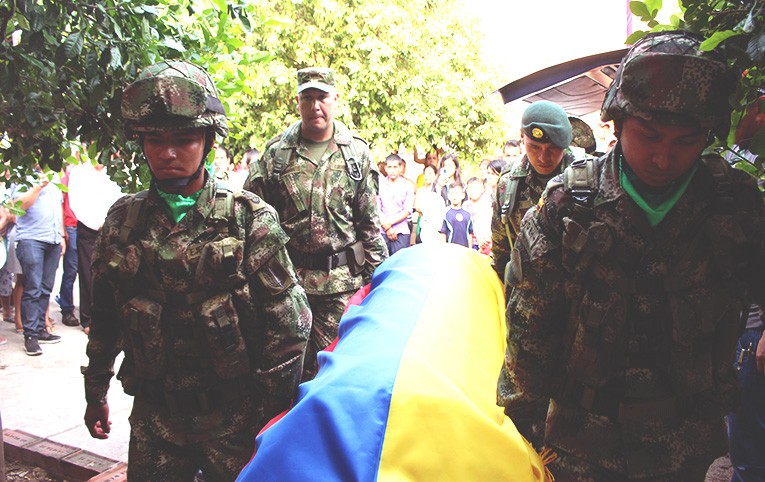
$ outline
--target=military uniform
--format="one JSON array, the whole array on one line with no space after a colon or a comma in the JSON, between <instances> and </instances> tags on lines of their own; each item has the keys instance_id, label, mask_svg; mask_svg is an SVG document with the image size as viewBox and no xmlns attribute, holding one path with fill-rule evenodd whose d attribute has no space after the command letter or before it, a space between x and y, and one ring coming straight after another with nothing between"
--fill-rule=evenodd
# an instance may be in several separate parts
<instances>
[{"instance_id":1,"label":"military uniform","mask_svg":"<svg viewBox=\"0 0 765 482\"><path fill-rule=\"evenodd\" d=\"M206 481L233 481L253 453L255 435L271 417L288 408L299 384L312 319L304 290L300 287L285 246L288 240L273 209L252 193L234 193L215 182L203 168L206 155L211 149L215 134L227 135L226 116L210 76L201 68L184 61L166 61L146 68L122 95L122 107L128 134L138 136L153 176L150 190L120 198L110 209L95 244L92 261L93 289L92 318L87 351L89 365L83 369L87 406L84 420L93 437L104 438L108 430L108 405L106 398L116 356L122 351L125 357L117 375L126 393L136 396L132 412L128 468L129 481L191 481L200 468Z\"/></svg>"},{"instance_id":2,"label":"military uniform","mask_svg":"<svg viewBox=\"0 0 765 482\"><path fill-rule=\"evenodd\" d=\"M496 201L493 205L493 213L491 226L492 234L492 250L493 266L500 279L504 279L505 266L510 259L510 254L517 235L520 231L521 222L527 210L537 204L548 182L554 176L541 176L533 170L526 155L521 158L512 162L502 171L498 180L496 194ZM573 154L566 152L556 175L574 160Z\"/></svg>"},{"instance_id":3,"label":"military uniform","mask_svg":"<svg viewBox=\"0 0 765 482\"><path fill-rule=\"evenodd\" d=\"M160 451L158 442L181 447L210 444L213 454L217 443L231 476L236 474L252 455L255 434L270 417L287 408L299 382L306 340L310 329L310 314L303 290L299 287L284 247L288 238L279 227L275 212L249 192L233 195L208 180L196 205L175 225L162 201L152 190L144 200L135 201L136 195L124 197L112 207L94 248L92 269L94 280L93 318L87 352L91 364L84 370L87 402L92 403L105 399L116 354L123 349L126 357L118 375L126 392L136 397L130 423L141 432L154 433L156 443L148 445L139 437L131 437L131 462L138 462L134 454ZM131 475L138 480L173 480L178 476L168 477L157 452L146 458L149 470L142 478L131 463ZM238 457L227 457L226 450L231 450L229 436L243 431L244 446L235 446Z\"/></svg>"},{"instance_id":4,"label":"military uniform","mask_svg":"<svg viewBox=\"0 0 765 482\"><path fill-rule=\"evenodd\" d=\"M517 410L521 413L552 398L548 412L545 443L620 474L654 476L674 471L699 458L710 462L726 451L724 415L731 405L736 388L730 362L739 328L739 312L748 304L749 288L761 289L763 215L762 200L754 182L746 174L730 169L721 158L710 159L716 172L701 164L683 197L655 230L650 229L643 214L620 187L618 162L613 153L595 163L598 181L592 209L579 217L570 191L559 183L549 191L540 210L525 220L511 263L513 289L508 302L508 350L499 385L499 397L511 415ZM724 212L714 176L721 171L732 183L726 191L736 211Z\"/></svg>"},{"instance_id":5,"label":"military uniform","mask_svg":"<svg viewBox=\"0 0 765 482\"><path fill-rule=\"evenodd\" d=\"M683 177L666 189L676 197L658 220L636 202L624 149L624 133L613 150L599 160L577 161L550 183L539 208L524 219L509 267L508 280L512 288L507 304L508 346L498 385L498 398L510 416L527 414L548 406L544 444L562 455L562 464L549 467L558 480L701 480L710 463L727 451L724 416L736 399L736 382L731 361L741 327L740 313L751 301L765 298L765 218L762 196L751 176L731 168L721 157L707 154L690 166ZM628 54L603 105L603 120L641 117L653 125L657 135L672 135L674 124L697 128L679 131L704 139L706 130L726 121L730 108L717 98L733 89L725 81L725 62L697 48L702 41L681 31L646 35ZM676 81L679 76L693 80L687 87Z\"/></svg>"},{"instance_id":6,"label":"military uniform","mask_svg":"<svg viewBox=\"0 0 765 482\"><path fill-rule=\"evenodd\" d=\"M378 173L364 141L357 137L340 122L334 120L334 134L322 159L314 161L300 135L300 120L270 142L259 160L250 164L250 174L243 188L260 196L276 208L283 228L290 238L287 246L301 284L307 293L313 316L312 334L307 356L306 371L315 373L315 353L331 344L337 334L338 322L347 301L356 290L370 281L372 272L387 256L387 249L380 233L380 221L376 197L378 190ZM274 164L284 162L278 176L274 175ZM344 154L341 149L347 149L350 154Z\"/></svg>"}]
</instances>

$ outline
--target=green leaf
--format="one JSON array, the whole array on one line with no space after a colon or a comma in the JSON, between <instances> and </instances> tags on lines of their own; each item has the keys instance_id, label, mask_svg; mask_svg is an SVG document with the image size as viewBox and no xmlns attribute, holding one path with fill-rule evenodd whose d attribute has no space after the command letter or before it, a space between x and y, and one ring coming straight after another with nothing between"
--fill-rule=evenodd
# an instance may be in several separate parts
<instances>
[{"instance_id":1,"label":"green leaf","mask_svg":"<svg viewBox=\"0 0 765 482\"><path fill-rule=\"evenodd\" d=\"M225 0L214 0L214 2L217 7L224 14L224 16L227 11L227 1Z\"/></svg>"},{"instance_id":2,"label":"green leaf","mask_svg":"<svg viewBox=\"0 0 765 482\"><path fill-rule=\"evenodd\" d=\"M629 2L629 7L631 12L645 21L646 20L652 18L650 11L645 2L634 0Z\"/></svg>"},{"instance_id":3,"label":"green leaf","mask_svg":"<svg viewBox=\"0 0 765 482\"><path fill-rule=\"evenodd\" d=\"M69 35L63 43L63 51L67 59L72 59L77 57L81 54L84 43L84 40L81 32L74 32Z\"/></svg>"},{"instance_id":4,"label":"green leaf","mask_svg":"<svg viewBox=\"0 0 765 482\"><path fill-rule=\"evenodd\" d=\"M632 45L643 37L648 33L647 31L639 30L638 30L629 35L625 41L626 46L627 45Z\"/></svg>"},{"instance_id":5,"label":"green leaf","mask_svg":"<svg viewBox=\"0 0 765 482\"><path fill-rule=\"evenodd\" d=\"M722 42L729 38L740 35L742 32L737 32L733 30L726 30L713 33L710 37L703 41L699 47L700 50L705 51L710 51L714 49Z\"/></svg>"},{"instance_id":6,"label":"green leaf","mask_svg":"<svg viewBox=\"0 0 765 482\"><path fill-rule=\"evenodd\" d=\"M644 0L644 2L648 11L652 12L651 17L655 18L657 14L662 8L662 0Z\"/></svg>"},{"instance_id":7,"label":"green leaf","mask_svg":"<svg viewBox=\"0 0 765 482\"><path fill-rule=\"evenodd\" d=\"M765 130L760 129L754 136L751 140L749 150L753 153L757 155L765 157Z\"/></svg>"},{"instance_id":8,"label":"green leaf","mask_svg":"<svg viewBox=\"0 0 765 482\"><path fill-rule=\"evenodd\" d=\"M159 44L163 46L174 50L181 53L186 52L184 45L175 39L168 37L161 40Z\"/></svg>"},{"instance_id":9,"label":"green leaf","mask_svg":"<svg viewBox=\"0 0 765 482\"><path fill-rule=\"evenodd\" d=\"M118 70L122 68L122 56L119 47L110 47L110 60L109 65L112 70Z\"/></svg>"}]
</instances>

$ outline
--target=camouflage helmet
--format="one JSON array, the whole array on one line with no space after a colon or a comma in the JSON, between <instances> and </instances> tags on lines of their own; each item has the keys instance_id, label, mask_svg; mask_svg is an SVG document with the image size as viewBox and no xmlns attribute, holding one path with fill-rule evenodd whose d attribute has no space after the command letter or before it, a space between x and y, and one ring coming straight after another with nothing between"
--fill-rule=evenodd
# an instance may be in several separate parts
<instances>
[{"instance_id":1,"label":"camouflage helmet","mask_svg":"<svg viewBox=\"0 0 765 482\"><path fill-rule=\"evenodd\" d=\"M578 147L584 149L585 153L590 154L596 150L596 141L593 130L585 121L577 117L572 116L568 116L568 118L572 128L572 137L571 146Z\"/></svg>"},{"instance_id":2,"label":"camouflage helmet","mask_svg":"<svg viewBox=\"0 0 765 482\"><path fill-rule=\"evenodd\" d=\"M697 126L709 129L728 125L731 111L728 98L735 88L735 79L728 68L724 58L716 52L704 52L699 49L702 39L693 34L683 31L651 32L634 44L625 56L605 97L601 111L602 121L616 120L631 116L667 124Z\"/></svg>"},{"instance_id":3,"label":"camouflage helmet","mask_svg":"<svg viewBox=\"0 0 765 482\"><path fill-rule=\"evenodd\" d=\"M121 103L121 110L129 135L132 136L138 133L166 131L202 127L209 127L218 134L225 137L228 131L225 109L219 99L213 82L210 76L203 68L185 61L162 61L148 67L141 72L136 80L125 89Z\"/></svg>"}]
</instances>

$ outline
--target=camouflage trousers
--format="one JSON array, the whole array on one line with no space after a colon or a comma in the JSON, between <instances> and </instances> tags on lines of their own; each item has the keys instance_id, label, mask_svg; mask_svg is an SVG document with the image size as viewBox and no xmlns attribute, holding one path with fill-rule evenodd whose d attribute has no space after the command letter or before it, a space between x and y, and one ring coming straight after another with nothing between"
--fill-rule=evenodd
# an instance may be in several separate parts
<instances>
[{"instance_id":1,"label":"camouflage trousers","mask_svg":"<svg viewBox=\"0 0 765 482\"><path fill-rule=\"evenodd\" d=\"M311 295L307 296L312 315L312 325L310 337L307 347L303 373L302 382L313 379L318 372L317 353L331 344L337 336L339 322L348 301L357 290L328 295Z\"/></svg>"},{"instance_id":2,"label":"camouflage trousers","mask_svg":"<svg viewBox=\"0 0 765 482\"><path fill-rule=\"evenodd\" d=\"M654 477L635 479L631 479L627 475L612 471L586 461L573 455L552 447L553 452L557 454L557 459L547 466L555 478L555 482L612 482L634 480L638 480L642 482L704 482L707 471L715 459L701 460L677 473Z\"/></svg>"},{"instance_id":3,"label":"camouflage trousers","mask_svg":"<svg viewBox=\"0 0 765 482\"><path fill-rule=\"evenodd\" d=\"M225 436L193 444L181 446L160 438L149 423L136 423L132 423L128 457L128 481L143 482L192 482L200 469L203 473L205 482L227 482L234 481L242 469L252 457L255 445L255 436L251 427Z\"/></svg>"}]
</instances>

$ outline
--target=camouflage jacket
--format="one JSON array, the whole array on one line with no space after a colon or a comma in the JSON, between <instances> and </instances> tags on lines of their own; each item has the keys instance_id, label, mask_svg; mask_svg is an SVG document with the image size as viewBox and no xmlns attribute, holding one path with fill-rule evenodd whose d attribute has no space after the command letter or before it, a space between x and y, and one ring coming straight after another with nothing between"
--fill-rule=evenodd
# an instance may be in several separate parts
<instances>
[{"instance_id":1,"label":"camouflage jacket","mask_svg":"<svg viewBox=\"0 0 765 482\"><path fill-rule=\"evenodd\" d=\"M89 365L83 371L88 404L105 399L117 354L124 350L125 359L118 375L126 392L145 402L149 385L164 394L188 397L223 387L240 391L247 403L236 403L238 409L222 414L219 409L205 416L160 418L163 434L179 438L185 430L204 430L200 437L211 438L242 429L242 420L258 423L288 407L299 383L312 319L304 290L300 287L285 248L287 237L280 227L274 210L250 193L230 194L208 179L197 202L176 225L164 203L152 189L140 205L141 211L127 237L123 227L131 224L130 210L137 202L134 194L121 198L111 207L94 247L92 265L94 291L91 328L87 350Z\"/></svg>"},{"instance_id":2,"label":"camouflage jacket","mask_svg":"<svg viewBox=\"0 0 765 482\"><path fill-rule=\"evenodd\" d=\"M520 228L523 217L528 209L537 204L546 186L548 178L541 178L531 167L528 157L525 155L506 166L498 180L491 224L492 252L492 265L502 281L504 277L505 266L510 259L510 253ZM567 151L561 163L558 174L573 161L573 155ZM503 206L512 204L512 210L506 214L508 225L503 222L502 215ZM517 183L514 201L509 200L512 183Z\"/></svg>"},{"instance_id":3,"label":"camouflage jacket","mask_svg":"<svg viewBox=\"0 0 765 482\"><path fill-rule=\"evenodd\" d=\"M726 451L723 415L732 407L736 386L732 366L736 340L741 327L740 314L752 299L762 301L765 294L763 199L753 179L717 158L700 163L689 187L660 224L651 229L644 214L619 184L618 148L594 163L596 179L591 209L581 209L561 181L574 169L551 181L539 209L525 217L511 260L508 279L512 287L507 306L508 346L498 385L498 402L510 416L528 414L535 405L550 403L544 444L564 450L616 472L636 477L654 476L678 471L695 457L715 456Z\"/></svg>"},{"instance_id":4,"label":"camouflage jacket","mask_svg":"<svg viewBox=\"0 0 765 482\"><path fill-rule=\"evenodd\" d=\"M296 267L302 285L309 295L324 295L338 293L357 289L370 281L372 272L387 256L387 249L381 234L379 211L376 197L378 193L378 170L370 160L369 150L365 142L351 133L342 123L334 121L334 135L323 158L317 164L300 138L299 124L294 125L268 143L260 159L249 166L250 174L243 187L258 195L276 208L283 228L290 237L289 246L301 252L327 255L338 252L359 240L363 243L366 261L364 273L353 277L347 265L333 268L330 272ZM359 154L363 179L357 184L350 177L339 146L351 144ZM273 175L276 156L279 149L290 149L288 160L283 167L277 184Z\"/></svg>"}]
</instances>

